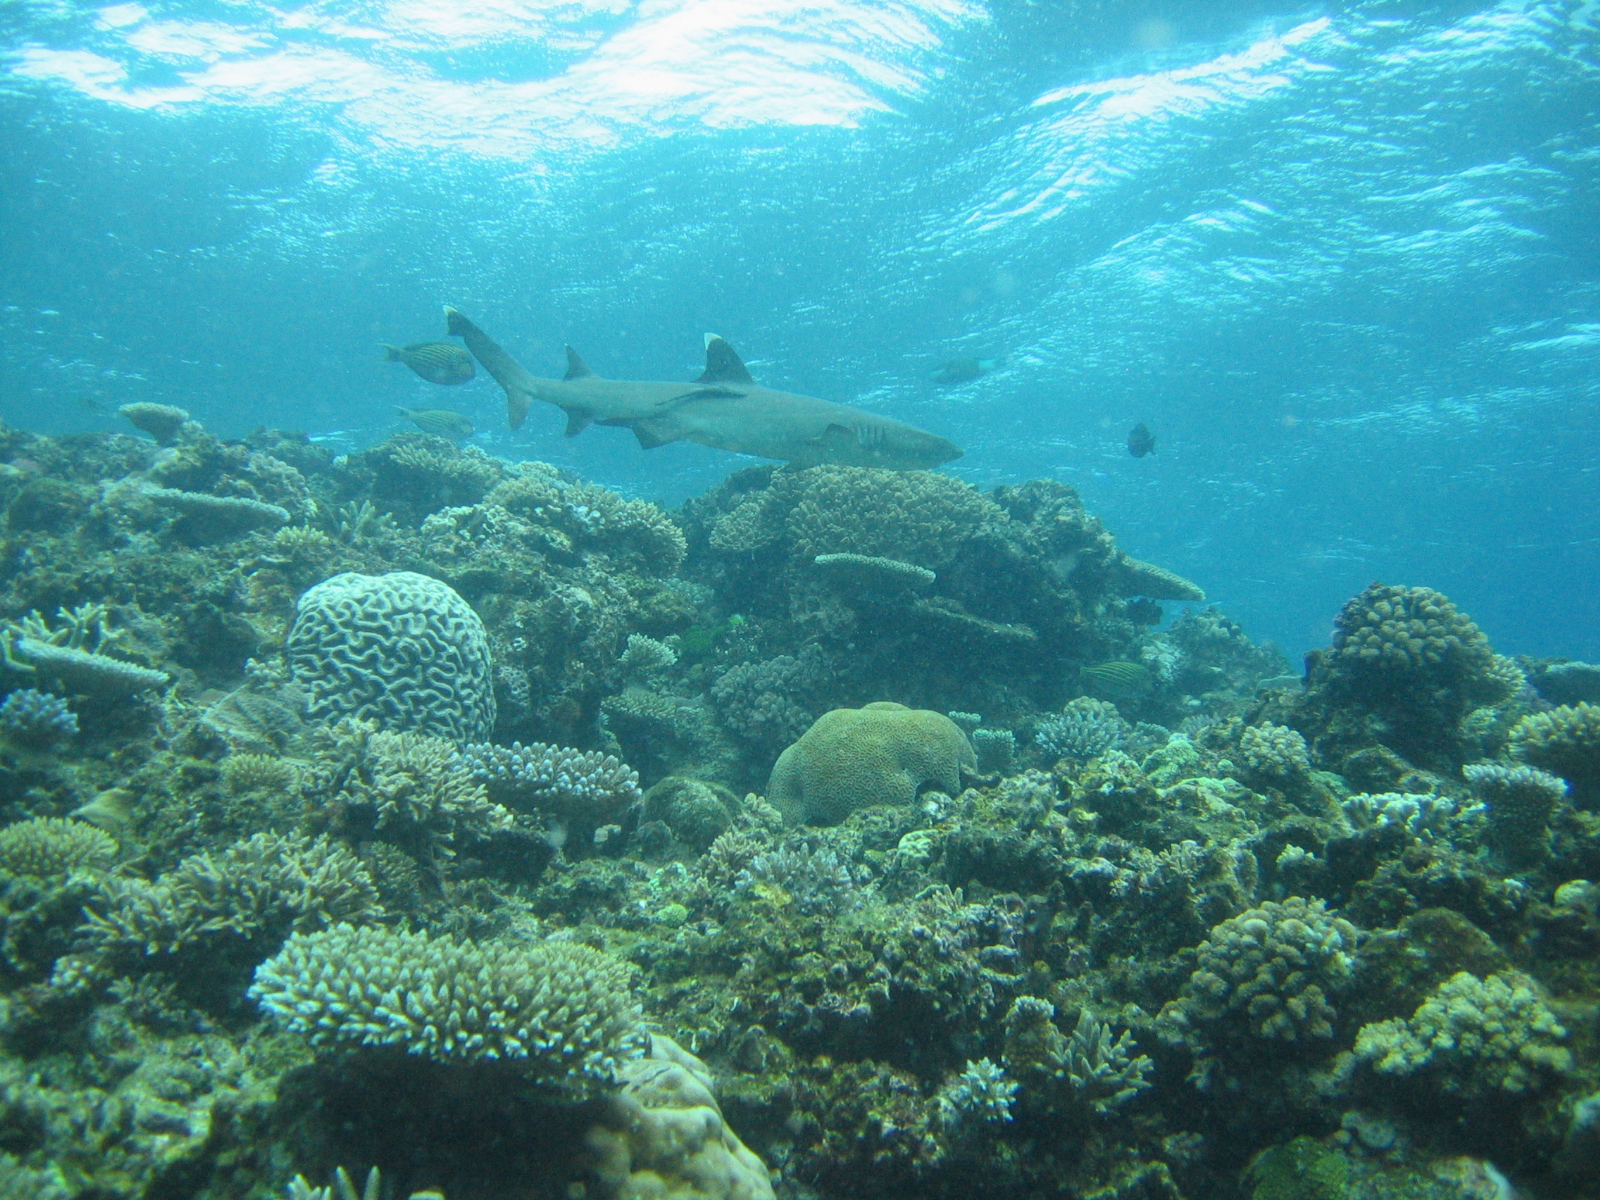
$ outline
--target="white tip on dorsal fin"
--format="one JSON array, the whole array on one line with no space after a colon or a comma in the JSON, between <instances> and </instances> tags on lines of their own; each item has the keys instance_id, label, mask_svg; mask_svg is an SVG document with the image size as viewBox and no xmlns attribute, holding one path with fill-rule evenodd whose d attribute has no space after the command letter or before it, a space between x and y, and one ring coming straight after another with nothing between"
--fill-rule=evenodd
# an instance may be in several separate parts
<instances>
[{"instance_id":1,"label":"white tip on dorsal fin","mask_svg":"<svg viewBox=\"0 0 1600 1200\"><path fill-rule=\"evenodd\" d=\"M718 334L708 332L703 334L704 347L709 348L713 341L722 340Z\"/></svg>"}]
</instances>

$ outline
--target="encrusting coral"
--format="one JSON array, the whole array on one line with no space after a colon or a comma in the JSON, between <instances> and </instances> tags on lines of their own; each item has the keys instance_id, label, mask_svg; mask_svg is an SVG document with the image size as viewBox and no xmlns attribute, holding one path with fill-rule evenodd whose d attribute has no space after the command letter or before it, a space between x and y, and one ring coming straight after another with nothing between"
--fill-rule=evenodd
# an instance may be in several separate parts
<instances>
[{"instance_id":1,"label":"encrusting coral","mask_svg":"<svg viewBox=\"0 0 1600 1200\"><path fill-rule=\"evenodd\" d=\"M390 730L436 735L458 741L484 741L494 729L495 711L491 655L483 624L471 607L447 584L412 572L391 572L376 577L346 572L324 581L301 596L284 651L296 680L308 690L311 715L328 721L347 716L376 720Z\"/></svg>"},{"instance_id":2,"label":"encrusting coral","mask_svg":"<svg viewBox=\"0 0 1600 1200\"><path fill-rule=\"evenodd\" d=\"M859 709L836 709L820 717L804 735L778 758L769 783L768 798L793 822L832 825L864 806L885 804L910 805L920 787L930 783L953 795L960 790L960 772L976 773L976 757L965 735L946 715L925 710L913 710L893 702L876 702Z\"/></svg>"}]
</instances>

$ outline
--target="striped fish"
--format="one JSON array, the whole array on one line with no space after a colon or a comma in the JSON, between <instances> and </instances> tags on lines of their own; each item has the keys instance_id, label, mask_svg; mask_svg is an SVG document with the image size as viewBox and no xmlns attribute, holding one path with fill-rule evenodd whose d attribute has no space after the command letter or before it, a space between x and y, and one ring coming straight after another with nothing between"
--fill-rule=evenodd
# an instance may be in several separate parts
<instances>
[{"instance_id":1,"label":"striped fish","mask_svg":"<svg viewBox=\"0 0 1600 1200\"><path fill-rule=\"evenodd\" d=\"M475 364L469 353L463 348L452 343L438 342L423 342L400 347L383 343L389 361L401 361L422 378L433 383L446 386L461 384L475 377Z\"/></svg>"},{"instance_id":2,"label":"striped fish","mask_svg":"<svg viewBox=\"0 0 1600 1200\"><path fill-rule=\"evenodd\" d=\"M1141 694L1152 689L1154 681L1150 671L1141 664L1127 661L1112 661L1081 668L1080 676L1086 685L1105 692L1128 694Z\"/></svg>"}]
</instances>

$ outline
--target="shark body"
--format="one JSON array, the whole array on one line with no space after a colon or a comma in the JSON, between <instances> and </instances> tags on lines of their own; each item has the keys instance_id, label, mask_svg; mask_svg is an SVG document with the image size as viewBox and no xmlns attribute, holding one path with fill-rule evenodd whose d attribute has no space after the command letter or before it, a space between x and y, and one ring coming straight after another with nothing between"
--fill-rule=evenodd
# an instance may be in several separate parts
<instances>
[{"instance_id":1,"label":"shark body","mask_svg":"<svg viewBox=\"0 0 1600 1200\"><path fill-rule=\"evenodd\" d=\"M461 336L469 350L507 394L509 427L519 428L535 399L555 404L567 413L567 436L575 436L591 423L629 427L645 449L683 440L735 452L789 461L800 467L828 463L896 469L927 469L961 456L962 450L946 439L904 423L843 404L757 385L733 347L721 337L706 335L706 371L693 383L607 380L594 375L571 347L567 347L568 369L563 380L536 378L457 310L446 309L450 335Z\"/></svg>"}]
</instances>

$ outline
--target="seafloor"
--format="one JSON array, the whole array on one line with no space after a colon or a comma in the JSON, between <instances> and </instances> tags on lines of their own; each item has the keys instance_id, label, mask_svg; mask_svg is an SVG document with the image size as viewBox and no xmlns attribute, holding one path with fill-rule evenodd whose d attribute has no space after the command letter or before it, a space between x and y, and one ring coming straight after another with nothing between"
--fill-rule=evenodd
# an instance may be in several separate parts
<instances>
[{"instance_id":1,"label":"seafloor","mask_svg":"<svg viewBox=\"0 0 1600 1200\"><path fill-rule=\"evenodd\" d=\"M0 428L4 549L0 626L0 1197L97 1200L354 1195L370 1168L384 1197L438 1191L452 1200L700 1200L1095 1197L1284 1200L1600 1195L1600 771L1600 667L1497 656L1468 616L1428 588L1374 585L1349 601L1303 674L1210 607L1194 583L1125 555L1068 486L1043 481L982 492L943 475L844 468L749 468L672 514L534 463L514 465L421 433L338 459L296 434L218 440L176 410L140 405L124 411L145 434L51 438Z\"/></svg>"}]
</instances>

